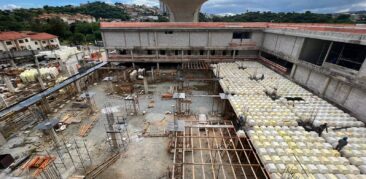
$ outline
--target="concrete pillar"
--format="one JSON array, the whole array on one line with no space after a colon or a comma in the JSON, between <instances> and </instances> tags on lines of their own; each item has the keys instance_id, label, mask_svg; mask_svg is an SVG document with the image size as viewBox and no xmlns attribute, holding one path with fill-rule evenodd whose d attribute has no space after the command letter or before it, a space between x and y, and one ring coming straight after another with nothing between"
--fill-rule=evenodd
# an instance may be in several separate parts
<instances>
[{"instance_id":1,"label":"concrete pillar","mask_svg":"<svg viewBox=\"0 0 366 179\"><path fill-rule=\"evenodd\" d=\"M145 94L148 94L148 84L147 79L145 76L143 80L144 86Z\"/></svg>"},{"instance_id":2,"label":"concrete pillar","mask_svg":"<svg viewBox=\"0 0 366 179\"><path fill-rule=\"evenodd\" d=\"M135 63L134 62L132 63L133 69L136 69Z\"/></svg>"},{"instance_id":3,"label":"concrete pillar","mask_svg":"<svg viewBox=\"0 0 366 179\"><path fill-rule=\"evenodd\" d=\"M6 140L2 133L0 131L0 146L1 146L6 143Z\"/></svg>"},{"instance_id":4,"label":"concrete pillar","mask_svg":"<svg viewBox=\"0 0 366 179\"><path fill-rule=\"evenodd\" d=\"M80 80L75 81L73 82L75 87L76 88L78 93L81 93ZM76 68L71 68L72 72L70 73L74 74L77 74L78 73Z\"/></svg>"},{"instance_id":5,"label":"concrete pillar","mask_svg":"<svg viewBox=\"0 0 366 179\"><path fill-rule=\"evenodd\" d=\"M14 63L14 59L10 59L10 63L12 67L16 68L17 67L15 61Z\"/></svg>"},{"instance_id":6,"label":"concrete pillar","mask_svg":"<svg viewBox=\"0 0 366 179\"><path fill-rule=\"evenodd\" d=\"M0 95L0 105L1 103L5 104L6 107L8 107L8 105L6 101L2 95Z\"/></svg>"},{"instance_id":7,"label":"concrete pillar","mask_svg":"<svg viewBox=\"0 0 366 179\"><path fill-rule=\"evenodd\" d=\"M160 65L158 61L157 64L157 71L160 71Z\"/></svg>"},{"instance_id":8,"label":"concrete pillar","mask_svg":"<svg viewBox=\"0 0 366 179\"><path fill-rule=\"evenodd\" d=\"M233 53L233 60L235 60L236 54L236 50L234 50Z\"/></svg>"},{"instance_id":9,"label":"concrete pillar","mask_svg":"<svg viewBox=\"0 0 366 179\"><path fill-rule=\"evenodd\" d=\"M151 67L151 73L152 79L154 82L154 67Z\"/></svg>"},{"instance_id":10,"label":"concrete pillar","mask_svg":"<svg viewBox=\"0 0 366 179\"><path fill-rule=\"evenodd\" d=\"M127 80L127 74L126 70L124 71L123 72L123 76L124 80Z\"/></svg>"},{"instance_id":11,"label":"concrete pillar","mask_svg":"<svg viewBox=\"0 0 366 179\"><path fill-rule=\"evenodd\" d=\"M37 74L37 79L39 82L42 90L46 89L46 88L40 75L41 74L39 69L39 67L40 69L38 60L37 56L35 56L35 60L38 76Z\"/></svg>"},{"instance_id":12,"label":"concrete pillar","mask_svg":"<svg viewBox=\"0 0 366 179\"><path fill-rule=\"evenodd\" d=\"M130 50L130 53L132 61L134 61L134 57L133 50Z\"/></svg>"},{"instance_id":13,"label":"concrete pillar","mask_svg":"<svg viewBox=\"0 0 366 179\"><path fill-rule=\"evenodd\" d=\"M358 76L358 78L362 79L366 79L366 58L363 63L364 64L362 64L357 76Z\"/></svg>"},{"instance_id":14,"label":"concrete pillar","mask_svg":"<svg viewBox=\"0 0 366 179\"><path fill-rule=\"evenodd\" d=\"M15 92L15 89L8 76L3 76L3 78L7 87L10 92Z\"/></svg>"},{"instance_id":15,"label":"concrete pillar","mask_svg":"<svg viewBox=\"0 0 366 179\"><path fill-rule=\"evenodd\" d=\"M293 64L293 66L291 70L290 77L292 79L293 79L297 68L297 65L295 64Z\"/></svg>"},{"instance_id":16,"label":"concrete pillar","mask_svg":"<svg viewBox=\"0 0 366 179\"><path fill-rule=\"evenodd\" d=\"M328 57L333 44L333 40L330 44L330 45L325 56L323 60L322 65L322 67L324 63Z\"/></svg>"},{"instance_id":17,"label":"concrete pillar","mask_svg":"<svg viewBox=\"0 0 366 179\"><path fill-rule=\"evenodd\" d=\"M41 103L43 107L45 113L47 113L51 112L51 110L48 102L46 98L44 98L46 97L42 98Z\"/></svg>"},{"instance_id":18,"label":"concrete pillar","mask_svg":"<svg viewBox=\"0 0 366 179\"><path fill-rule=\"evenodd\" d=\"M321 92L321 94L320 92L321 96L324 96L326 91L327 91L327 89L330 83L331 79L332 78L328 77L325 83L326 83L325 87L324 88Z\"/></svg>"},{"instance_id":19,"label":"concrete pillar","mask_svg":"<svg viewBox=\"0 0 366 179\"><path fill-rule=\"evenodd\" d=\"M202 4L208 0L191 0L188 2L185 0L162 0L169 10L170 20L172 22L198 22L198 18L200 9Z\"/></svg>"}]
</instances>

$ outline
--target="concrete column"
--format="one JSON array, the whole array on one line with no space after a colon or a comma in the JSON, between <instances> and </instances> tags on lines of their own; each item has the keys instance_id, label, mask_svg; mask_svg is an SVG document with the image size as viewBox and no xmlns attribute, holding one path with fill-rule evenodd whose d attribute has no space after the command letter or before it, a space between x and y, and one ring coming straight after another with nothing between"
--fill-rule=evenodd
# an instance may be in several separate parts
<instances>
[{"instance_id":1,"label":"concrete column","mask_svg":"<svg viewBox=\"0 0 366 179\"><path fill-rule=\"evenodd\" d=\"M236 54L236 50L234 50L233 53L233 60L235 60Z\"/></svg>"},{"instance_id":2,"label":"concrete column","mask_svg":"<svg viewBox=\"0 0 366 179\"><path fill-rule=\"evenodd\" d=\"M130 53L132 61L134 61L134 57L133 50L130 50Z\"/></svg>"},{"instance_id":3,"label":"concrete column","mask_svg":"<svg viewBox=\"0 0 366 179\"><path fill-rule=\"evenodd\" d=\"M365 59L359 71L357 77L358 75L358 78L362 79L366 79L366 59Z\"/></svg>"},{"instance_id":4,"label":"concrete column","mask_svg":"<svg viewBox=\"0 0 366 179\"><path fill-rule=\"evenodd\" d=\"M293 67L292 67L290 75L291 79L293 79L297 68L297 65L295 64L293 64Z\"/></svg>"},{"instance_id":5,"label":"concrete column","mask_svg":"<svg viewBox=\"0 0 366 179\"><path fill-rule=\"evenodd\" d=\"M7 87L10 92L15 92L15 89L8 76L3 76L3 78Z\"/></svg>"},{"instance_id":6,"label":"concrete column","mask_svg":"<svg viewBox=\"0 0 366 179\"><path fill-rule=\"evenodd\" d=\"M1 103L5 104L6 107L8 107L8 105L6 101L2 95L0 95L0 105Z\"/></svg>"},{"instance_id":7,"label":"concrete column","mask_svg":"<svg viewBox=\"0 0 366 179\"><path fill-rule=\"evenodd\" d=\"M157 64L157 71L160 71L160 65L158 61Z\"/></svg>"},{"instance_id":8,"label":"concrete column","mask_svg":"<svg viewBox=\"0 0 366 179\"><path fill-rule=\"evenodd\" d=\"M80 80L75 81L73 82L75 87L76 88L78 93L81 93ZM77 68L71 68L71 74L72 72L71 76L73 74L77 74L78 73L76 69Z\"/></svg>"},{"instance_id":9,"label":"concrete column","mask_svg":"<svg viewBox=\"0 0 366 179\"><path fill-rule=\"evenodd\" d=\"M325 56L323 60L322 65L322 67L324 63L328 57L333 44L333 40L330 44L330 45Z\"/></svg>"},{"instance_id":10,"label":"concrete column","mask_svg":"<svg viewBox=\"0 0 366 179\"><path fill-rule=\"evenodd\" d=\"M124 80L127 80L127 74L126 70L124 71L123 72L123 76Z\"/></svg>"},{"instance_id":11,"label":"concrete column","mask_svg":"<svg viewBox=\"0 0 366 179\"><path fill-rule=\"evenodd\" d=\"M16 68L17 67L15 61L14 63L14 59L10 59L10 63L12 67Z\"/></svg>"},{"instance_id":12,"label":"concrete column","mask_svg":"<svg viewBox=\"0 0 366 179\"><path fill-rule=\"evenodd\" d=\"M327 91L327 89L330 83L331 79L332 78L328 77L325 83L326 83L325 87L324 88L321 92L321 94L320 92L321 96L324 96L326 91Z\"/></svg>"},{"instance_id":13,"label":"concrete column","mask_svg":"<svg viewBox=\"0 0 366 179\"><path fill-rule=\"evenodd\" d=\"M46 88L40 75L41 74L39 68L40 68L39 65L38 59L36 55L35 57L35 62L37 67L37 71L38 75L37 74L37 79L39 82L42 90L46 89Z\"/></svg>"},{"instance_id":14,"label":"concrete column","mask_svg":"<svg viewBox=\"0 0 366 179\"><path fill-rule=\"evenodd\" d=\"M143 80L144 86L145 94L148 94L148 86L147 79L145 76Z\"/></svg>"},{"instance_id":15,"label":"concrete column","mask_svg":"<svg viewBox=\"0 0 366 179\"><path fill-rule=\"evenodd\" d=\"M51 110L48 102L46 98L44 98L46 97L42 98L41 103L43 107L45 113L49 113Z\"/></svg>"},{"instance_id":16,"label":"concrete column","mask_svg":"<svg viewBox=\"0 0 366 179\"><path fill-rule=\"evenodd\" d=\"M153 82L154 80L154 67L151 67L151 72Z\"/></svg>"},{"instance_id":17,"label":"concrete column","mask_svg":"<svg viewBox=\"0 0 366 179\"><path fill-rule=\"evenodd\" d=\"M6 143L6 140L2 133L0 131L0 146L1 146Z\"/></svg>"},{"instance_id":18,"label":"concrete column","mask_svg":"<svg viewBox=\"0 0 366 179\"><path fill-rule=\"evenodd\" d=\"M132 66L135 70L136 68L134 61L133 63L132 61Z\"/></svg>"}]
</instances>

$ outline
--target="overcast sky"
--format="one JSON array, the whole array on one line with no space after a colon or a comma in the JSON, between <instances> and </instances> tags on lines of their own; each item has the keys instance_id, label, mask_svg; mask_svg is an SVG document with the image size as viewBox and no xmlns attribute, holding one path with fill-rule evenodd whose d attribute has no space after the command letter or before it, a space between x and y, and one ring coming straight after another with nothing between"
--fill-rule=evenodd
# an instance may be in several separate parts
<instances>
[{"instance_id":1,"label":"overcast sky","mask_svg":"<svg viewBox=\"0 0 366 179\"><path fill-rule=\"evenodd\" d=\"M213 14L233 14L240 13L248 11L261 11L284 12L303 12L308 10L314 12L320 13L339 12L343 12L359 10L366 10L366 0L208 0L202 7L202 12ZM0 9L10 9L24 7L22 8L37 7L41 7L45 5L55 6L66 5L77 5L81 3L86 3L88 0L0 0ZM124 3L133 4L143 4L151 6L158 6L159 3L158 0L102 0L108 3L120 2Z\"/></svg>"}]
</instances>

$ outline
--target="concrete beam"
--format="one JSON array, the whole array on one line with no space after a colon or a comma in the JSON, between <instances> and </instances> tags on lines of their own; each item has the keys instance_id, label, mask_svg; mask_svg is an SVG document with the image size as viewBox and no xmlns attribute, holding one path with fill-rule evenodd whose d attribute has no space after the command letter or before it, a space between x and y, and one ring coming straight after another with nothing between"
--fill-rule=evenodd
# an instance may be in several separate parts
<instances>
[{"instance_id":1,"label":"concrete beam","mask_svg":"<svg viewBox=\"0 0 366 179\"><path fill-rule=\"evenodd\" d=\"M164 4L166 4L170 12L169 11L170 17L170 21L173 22L198 22L199 12L202 4L208 0L162 0Z\"/></svg>"}]
</instances>

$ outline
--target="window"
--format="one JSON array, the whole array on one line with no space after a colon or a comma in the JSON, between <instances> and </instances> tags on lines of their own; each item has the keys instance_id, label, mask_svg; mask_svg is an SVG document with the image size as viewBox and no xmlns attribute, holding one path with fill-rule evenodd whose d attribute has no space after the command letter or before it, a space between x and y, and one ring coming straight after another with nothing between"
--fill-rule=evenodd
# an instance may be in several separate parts
<instances>
[{"instance_id":1,"label":"window","mask_svg":"<svg viewBox=\"0 0 366 179\"><path fill-rule=\"evenodd\" d=\"M245 39L250 39L251 34L249 33L251 32L233 32L233 39L242 39L240 40Z\"/></svg>"},{"instance_id":2,"label":"window","mask_svg":"<svg viewBox=\"0 0 366 179\"><path fill-rule=\"evenodd\" d=\"M10 41L6 41L6 45L12 45L12 42Z\"/></svg>"},{"instance_id":3,"label":"window","mask_svg":"<svg viewBox=\"0 0 366 179\"><path fill-rule=\"evenodd\" d=\"M315 65L321 66L323 63L324 59L326 55L330 45L330 41L321 40L315 39L306 38L303 45L299 58L301 60L311 63Z\"/></svg>"},{"instance_id":4,"label":"window","mask_svg":"<svg viewBox=\"0 0 366 179\"><path fill-rule=\"evenodd\" d=\"M55 42L53 41L55 40L50 40L51 43Z\"/></svg>"},{"instance_id":5,"label":"window","mask_svg":"<svg viewBox=\"0 0 366 179\"><path fill-rule=\"evenodd\" d=\"M200 55L204 55L204 50L200 50Z\"/></svg>"},{"instance_id":6,"label":"window","mask_svg":"<svg viewBox=\"0 0 366 179\"><path fill-rule=\"evenodd\" d=\"M18 40L19 43L24 43L24 41L22 40Z\"/></svg>"},{"instance_id":7,"label":"window","mask_svg":"<svg viewBox=\"0 0 366 179\"><path fill-rule=\"evenodd\" d=\"M46 41L42 41L43 44L46 44Z\"/></svg>"},{"instance_id":8,"label":"window","mask_svg":"<svg viewBox=\"0 0 366 179\"><path fill-rule=\"evenodd\" d=\"M226 52L225 49L222 53L223 56L226 56Z\"/></svg>"},{"instance_id":9,"label":"window","mask_svg":"<svg viewBox=\"0 0 366 179\"><path fill-rule=\"evenodd\" d=\"M153 51L151 50L147 50L147 54L150 55L154 54L153 53Z\"/></svg>"},{"instance_id":10,"label":"window","mask_svg":"<svg viewBox=\"0 0 366 179\"><path fill-rule=\"evenodd\" d=\"M179 50L175 50L175 55L179 55Z\"/></svg>"},{"instance_id":11,"label":"window","mask_svg":"<svg viewBox=\"0 0 366 179\"><path fill-rule=\"evenodd\" d=\"M326 62L334 64L348 68L355 70L359 70L366 57L366 46L359 45L355 44L350 44L338 42L333 42L333 44L326 60Z\"/></svg>"},{"instance_id":12,"label":"window","mask_svg":"<svg viewBox=\"0 0 366 179\"><path fill-rule=\"evenodd\" d=\"M191 55L192 54L191 50L188 50L187 53L187 55Z\"/></svg>"},{"instance_id":13,"label":"window","mask_svg":"<svg viewBox=\"0 0 366 179\"><path fill-rule=\"evenodd\" d=\"M215 50L211 50L210 53L210 55L215 55Z\"/></svg>"},{"instance_id":14,"label":"window","mask_svg":"<svg viewBox=\"0 0 366 179\"><path fill-rule=\"evenodd\" d=\"M25 39L25 42L29 42L29 40L27 39Z\"/></svg>"},{"instance_id":15,"label":"window","mask_svg":"<svg viewBox=\"0 0 366 179\"><path fill-rule=\"evenodd\" d=\"M173 34L173 31L165 31L165 34Z\"/></svg>"},{"instance_id":16,"label":"window","mask_svg":"<svg viewBox=\"0 0 366 179\"><path fill-rule=\"evenodd\" d=\"M166 55L166 51L165 50L161 50L159 51L160 55Z\"/></svg>"},{"instance_id":17,"label":"window","mask_svg":"<svg viewBox=\"0 0 366 179\"><path fill-rule=\"evenodd\" d=\"M38 42L34 42L36 46L37 44L38 46Z\"/></svg>"}]
</instances>

